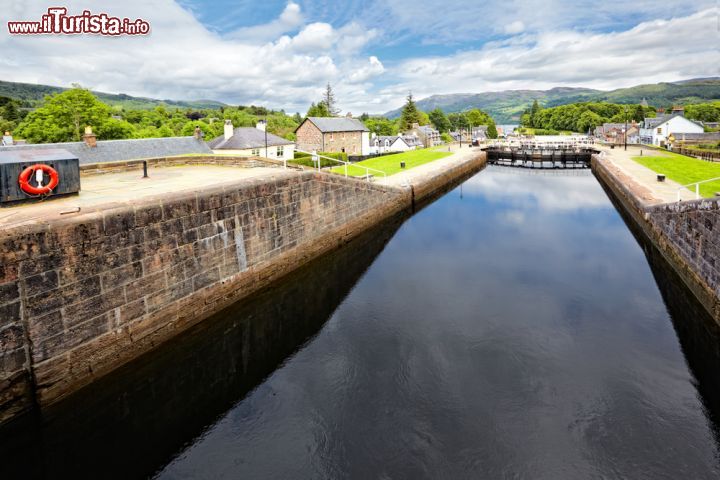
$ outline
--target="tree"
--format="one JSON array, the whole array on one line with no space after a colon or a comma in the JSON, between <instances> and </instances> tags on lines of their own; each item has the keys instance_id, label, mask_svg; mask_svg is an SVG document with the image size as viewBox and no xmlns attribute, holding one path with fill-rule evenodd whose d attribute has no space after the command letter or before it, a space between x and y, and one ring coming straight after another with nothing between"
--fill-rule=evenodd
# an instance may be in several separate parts
<instances>
[{"instance_id":1,"label":"tree","mask_svg":"<svg viewBox=\"0 0 720 480\"><path fill-rule=\"evenodd\" d=\"M46 98L42 106L30 113L18 127L17 134L32 142L40 143L47 142L58 142L79 141L86 126L91 126L96 129L99 138L103 138L101 134L103 124L109 120L111 108L97 99L90 91L80 88L73 88Z\"/></svg>"},{"instance_id":2,"label":"tree","mask_svg":"<svg viewBox=\"0 0 720 480\"><path fill-rule=\"evenodd\" d=\"M428 114L430 121L439 132L444 133L449 131L451 127L450 121L448 120L441 108L436 108Z\"/></svg>"},{"instance_id":3,"label":"tree","mask_svg":"<svg viewBox=\"0 0 720 480\"><path fill-rule=\"evenodd\" d=\"M497 138L498 134L497 129L494 123L493 123L488 126L487 133L488 138L493 139Z\"/></svg>"},{"instance_id":4,"label":"tree","mask_svg":"<svg viewBox=\"0 0 720 480\"><path fill-rule=\"evenodd\" d=\"M397 134L397 131L393 122L385 118L370 118L364 122L364 123L369 130L379 136L388 136Z\"/></svg>"},{"instance_id":5,"label":"tree","mask_svg":"<svg viewBox=\"0 0 720 480\"><path fill-rule=\"evenodd\" d=\"M536 127L535 123L537 114L541 111L541 109L537 100L538 99L535 99L531 108L530 113L530 123L532 127Z\"/></svg>"},{"instance_id":6,"label":"tree","mask_svg":"<svg viewBox=\"0 0 720 480\"><path fill-rule=\"evenodd\" d=\"M17 107L14 101L10 101L4 107L2 116L5 120L12 121L17 121L19 118Z\"/></svg>"},{"instance_id":7,"label":"tree","mask_svg":"<svg viewBox=\"0 0 720 480\"><path fill-rule=\"evenodd\" d=\"M399 128L400 126L400 131L406 131L412 128L413 124L417 123L418 125L420 122L420 115L413 98L411 91L406 98L406 103L403 108L401 114Z\"/></svg>"},{"instance_id":8,"label":"tree","mask_svg":"<svg viewBox=\"0 0 720 480\"><path fill-rule=\"evenodd\" d=\"M329 111L326 104L322 101L316 104L312 103L307 113L306 117L328 117L332 116Z\"/></svg>"},{"instance_id":9,"label":"tree","mask_svg":"<svg viewBox=\"0 0 720 480\"><path fill-rule=\"evenodd\" d=\"M337 108L335 96L331 86L329 82L328 82L323 98L322 102L326 105L329 115L327 116L336 116L340 113L340 109Z\"/></svg>"}]
</instances>

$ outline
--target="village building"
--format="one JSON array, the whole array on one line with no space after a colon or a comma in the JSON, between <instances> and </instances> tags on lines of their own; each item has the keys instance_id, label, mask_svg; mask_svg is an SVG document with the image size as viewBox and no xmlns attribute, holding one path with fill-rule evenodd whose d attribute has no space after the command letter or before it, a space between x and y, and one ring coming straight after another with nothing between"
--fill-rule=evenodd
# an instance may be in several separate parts
<instances>
[{"instance_id":1,"label":"village building","mask_svg":"<svg viewBox=\"0 0 720 480\"><path fill-rule=\"evenodd\" d=\"M666 146L668 143L668 136L673 133L676 138L682 134L704 133L704 127L699 123L685 118L682 107L674 107L671 114L666 115L662 109L658 110L658 116L654 118L644 118L643 126L640 130L640 142L656 146Z\"/></svg>"},{"instance_id":2,"label":"village building","mask_svg":"<svg viewBox=\"0 0 720 480\"><path fill-rule=\"evenodd\" d=\"M404 137L400 136L375 136L373 133L370 140L370 148L371 154L379 154L391 152L402 152L414 149L417 147L408 145L408 144Z\"/></svg>"},{"instance_id":3,"label":"village building","mask_svg":"<svg viewBox=\"0 0 720 480\"><path fill-rule=\"evenodd\" d=\"M242 127L234 128L230 120L225 120L224 134L210 141L208 145L213 152L219 154L233 154L238 156L259 157L282 160L292 160L294 156L295 144L291 141L273 134L266 132L266 124L262 120L254 127Z\"/></svg>"},{"instance_id":4,"label":"village building","mask_svg":"<svg viewBox=\"0 0 720 480\"><path fill-rule=\"evenodd\" d=\"M701 133L670 133L667 140L670 147L681 146L711 144L717 144L720 140L720 132L705 132Z\"/></svg>"},{"instance_id":5,"label":"village building","mask_svg":"<svg viewBox=\"0 0 720 480\"><path fill-rule=\"evenodd\" d=\"M623 123L604 123L603 125L596 127L593 133L596 138L606 143L611 144L620 145L626 142L629 144L635 144L640 143L640 126L634 121L627 124Z\"/></svg>"},{"instance_id":6,"label":"village building","mask_svg":"<svg viewBox=\"0 0 720 480\"><path fill-rule=\"evenodd\" d=\"M360 120L348 117L307 117L298 127L295 131L297 140L297 149L306 152L323 152L330 153L343 152L349 155L365 156L371 154L370 141L370 131Z\"/></svg>"},{"instance_id":7,"label":"village building","mask_svg":"<svg viewBox=\"0 0 720 480\"><path fill-rule=\"evenodd\" d=\"M404 135L418 137L425 148L443 144L439 131L428 125L421 126L417 123L413 123L411 129L407 131Z\"/></svg>"}]
</instances>

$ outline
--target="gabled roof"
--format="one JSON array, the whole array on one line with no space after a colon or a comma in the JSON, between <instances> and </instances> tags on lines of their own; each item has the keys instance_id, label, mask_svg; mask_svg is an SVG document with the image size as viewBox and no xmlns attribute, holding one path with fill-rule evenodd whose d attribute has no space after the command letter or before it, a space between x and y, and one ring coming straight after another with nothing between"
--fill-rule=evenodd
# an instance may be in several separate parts
<instances>
[{"instance_id":1,"label":"gabled roof","mask_svg":"<svg viewBox=\"0 0 720 480\"><path fill-rule=\"evenodd\" d=\"M369 132L369 129L365 126L363 122L358 119L343 117L309 117L305 120L314 124L322 133L337 132L345 132L358 131Z\"/></svg>"},{"instance_id":2,"label":"gabled roof","mask_svg":"<svg viewBox=\"0 0 720 480\"><path fill-rule=\"evenodd\" d=\"M223 136L219 136L208 142L208 146L213 150L237 150L259 148L264 148L266 144L265 139L266 132L254 127L238 127L233 130L233 136L226 140ZM294 142L267 132L267 146L278 146L293 145Z\"/></svg>"},{"instance_id":3,"label":"gabled roof","mask_svg":"<svg viewBox=\"0 0 720 480\"><path fill-rule=\"evenodd\" d=\"M192 136L186 137L173 137L157 138L97 141L96 147L90 147L84 142L76 142L16 145L12 146L0 146L0 151L17 151L31 149L35 150L54 149L61 148L77 156L81 165L87 164L173 156L193 153L198 154L208 154L212 153L204 141L199 140Z\"/></svg>"},{"instance_id":4,"label":"gabled roof","mask_svg":"<svg viewBox=\"0 0 720 480\"><path fill-rule=\"evenodd\" d=\"M371 142L375 141L382 142L389 141L390 145L394 144L397 140L401 140L403 142L408 146L410 146L410 144L401 136L396 135L394 136L377 136L373 139L371 139Z\"/></svg>"}]
</instances>

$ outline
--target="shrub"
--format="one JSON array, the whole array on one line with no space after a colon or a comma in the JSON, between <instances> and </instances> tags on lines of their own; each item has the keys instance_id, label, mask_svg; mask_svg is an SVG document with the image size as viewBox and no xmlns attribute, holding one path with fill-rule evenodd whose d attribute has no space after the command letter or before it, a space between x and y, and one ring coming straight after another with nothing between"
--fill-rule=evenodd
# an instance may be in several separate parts
<instances>
[{"instance_id":1,"label":"shrub","mask_svg":"<svg viewBox=\"0 0 720 480\"><path fill-rule=\"evenodd\" d=\"M315 167L318 165L313 160L310 154L295 151L294 159L290 163L297 165L302 165L311 167ZM325 152L319 152L318 155L320 155L338 160L344 162L348 162L348 157L346 153L342 152L333 153ZM329 167L342 165L340 163L320 157L321 167Z\"/></svg>"}]
</instances>

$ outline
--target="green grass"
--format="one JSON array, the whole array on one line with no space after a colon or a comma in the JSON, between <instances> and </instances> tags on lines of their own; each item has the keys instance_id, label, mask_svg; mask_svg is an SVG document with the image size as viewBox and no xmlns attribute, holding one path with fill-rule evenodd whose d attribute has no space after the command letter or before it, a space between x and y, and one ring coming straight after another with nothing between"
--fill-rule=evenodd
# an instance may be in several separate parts
<instances>
[{"instance_id":1,"label":"green grass","mask_svg":"<svg viewBox=\"0 0 720 480\"><path fill-rule=\"evenodd\" d=\"M671 179L683 185L718 177L720 177L720 163L715 163L701 160L669 152L660 153L656 155L640 156L633 157L632 159L658 173L665 174L667 178ZM714 197L715 193L720 191L720 180L706 183L700 185L700 194L704 197ZM693 190L694 186L689 188Z\"/></svg>"},{"instance_id":2,"label":"green grass","mask_svg":"<svg viewBox=\"0 0 720 480\"><path fill-rule=\"evenodd\" d=\"M400 168L400 162L403 161L407 164L405 170L409 169L452 155L452 152L444 151L440 151L433 149L422 149L418 150L413 150L397 154L387 155L359 162L348 167L348 175L353 176L364 176L367 171L359 166L364 166L385 172L389 176L404 170ZM335 173L344 174L345 170L344 165L331 170ZM381 173L370 170L370 174L378 178L382 177Z\"/></svg>"}]
</instances>

